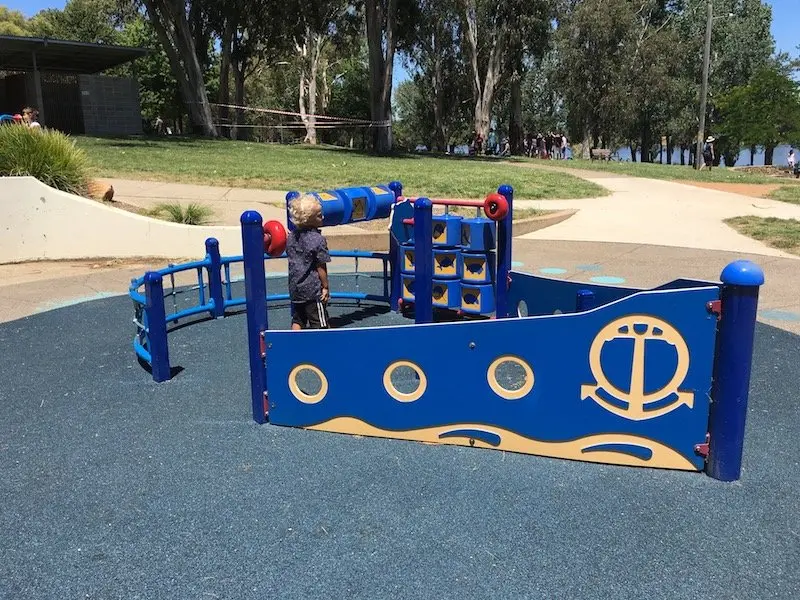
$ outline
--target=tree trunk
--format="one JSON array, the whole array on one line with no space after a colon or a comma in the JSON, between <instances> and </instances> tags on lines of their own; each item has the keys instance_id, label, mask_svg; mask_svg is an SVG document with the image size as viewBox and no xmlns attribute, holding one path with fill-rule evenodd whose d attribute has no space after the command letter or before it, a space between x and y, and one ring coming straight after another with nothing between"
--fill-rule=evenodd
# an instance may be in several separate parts
<instances>
[{"instance_id":1,"label":"tree trunk","mask_svg":"<svg viewBox=\"0 0 800 600\"><path fill-rule=\"evenodd\" d=\"M442 64L442 54L440 51L440 39L438 35L434 34L432 41L433 68L432 73L432 84L434 95L434 122L435 126L434 137L434 143L437 151L442 151L446 150L447 138L446 127L444 117L443 73Z\"/></svg>"},{"instance_id":2,"label":"tree trunk","mask_svg":"<svg viewBox=\"0 0 800 600\"><path fill-rule=\"evenodd\" d=\"M764 155L764 162L765 166L771 166L773 163L773 157L775 146L773 145L765 145L764 150L765 154Z\"/></svg>"},{"instance_id":3,"label":"tree trunk","mask_svg":"<svg viewBox=\"0 0 800 600\"><path fill-rule=\"evenodd\" d=\"M686 145L682 143L680 145L680 162L681 166L685 166L686 164L685 155L686 149Z\"/></svg>"},{"instance_id":4,"label":"tree trunk","mask_svg":"<svg viewBox=\"0 0 800 600\"><path fill-rule=\"evenodd\" d=\"M226 137L230 137L231 133L230 122L230 111L227 105L230 104L230 68L232 43L235 26L234 18L230 16L226 19L221 41L220 84L218 100L220 105L218 113L219 117L219 121L222 125L222 134Z\"/></svg>"},{"instance_id":5,"label":"tree trunk","mask_svg":"<svg viewBox=\"0 0 800 600\"><path fill-rule=\"evenodd\" d=\"M754 157L756 153L757 149L756 145L751 145L750 148L750 166L754 166Z\"/></svg>"},{"instance_id":6,"label":"tree trunk","mask_svg":"<svg viewBox=\"0 0 800 600\"><path fill-rule=\"evenodd\" d=\"M373 151L379 154L389 153L393 146L391 123L391 103L393 64L396 44L395 25L397 10L397 0L366 0L366 22L370 75L370 100L371 118L373 122Z\"/></svg>"},{"instance_id":7,"label":"tree trunk","mask_svg":"<svg viewBox=\"0 0 800 600\"><path fill-rule=\"evenodd\" d=\"M196 49L192 38L183 4L174 5L168 0L143 0L149 19L169 59L171 70L178 83L184 101L188 106L189 113L193 123L202 128L203 133L208 136L216 137L217 133L206 91L202 72L197 57Z\"/></svg>"},{"instance_id":8,"label":"tree trunk","mask_svg":"<svg viewBox=\"0 0 800 600\"><path fill-rule=\"evenodd\" d=\"M641 129L641 163L652 163L651 149L652 147L652 134L650 127L649 119L644 119Z\"/></svg>"},{"instance_id":9,"label":"tree trunk","mask_svg":"<svg viewBox=\"0 0 800 600\"><path fill-rule=\"evenodd\" d=\"M630 143L629 146L631 157L631 162L635 163L636 161L637 163L636 157L637 145L634 143Z\"/></svg>"},{"instance_id":10,"label":"tree trunk","mask_svg":"<svg viewBox=\"0 0 800 600\"><path fill-rule=\"evenodd\" d=\"M314 33L307 26L302 44L297 43L296 47L301 59L299 95L299 109L306 131L304 142L313 145L317 145L317 101L318 97L317 88L318 72L326 39L325 35Z\"/></svg>"},{"instance_id":11,"label":"tree trunk","mask_svg":"<svg viewBox=\"0 0 800 600\"><path fill-rule=\"evenodd\" d=\"M667 135L667 140L666 150L667 154L667 164L672 166L673 159L674 145L672 136Z\"/></svg>"},{"instance_id":12,"label":"tree trunk","mask_svg":"<svg viewBox=\"0 0 800 600\"><path fill-rule=\"evenodd\" d=\"M523 154L522 111L521 74L519 70L515 70L510 82L510 98L511 110L509 126L509 140L512 154L519 155ZM554 153L557 151L554 147Z\"/></svg>"},{"instance_id":13,"label":"tree trunk","mask_svg":"<svg viewBox=\"0 0 800 600\"><path fill-rule=\"evenodd\" d=\"M485 141L488 136L493 98L498 81L502 71L503 45L499 39L501 32L497 29L502 28L502 24L496 24L494 29L488 34L492 42L486 67L486 71L482 81L479 67L478 56L479 35L477 28L477 10L474 0L466 5L464 13L466 18L468 44L467 44L473 78L473 93L475 102L474 121L474 129Z\"/></svg>"},{"instance_id":14,"label":"tree trunk","mask_svg":"<svg viewBox=\"0 0 800 600\"><path fill-rule=\"evenodd\" d=\"M237 106L235 110L235 123L231 132L231 139L243 139L245 136L239 133L239 127L244 124L244 111L240 107L244 106L245 102L245 87L246 61L235 62L234 70L235 102Z\"/></svg>"},{"instance_id":15,"label":"tree trunk","mask_svg":"<svg viewBox=\"0 0 800 600\"><path fill-rule=\"evenodd\" d=\"M730 167L734 166L738 158L740 152L738 148L730 147L725 147L724 152L718 153L721 155L714 158L719 165L719 158L724 158L726 167Z\"/></svg>"}]
</instances>

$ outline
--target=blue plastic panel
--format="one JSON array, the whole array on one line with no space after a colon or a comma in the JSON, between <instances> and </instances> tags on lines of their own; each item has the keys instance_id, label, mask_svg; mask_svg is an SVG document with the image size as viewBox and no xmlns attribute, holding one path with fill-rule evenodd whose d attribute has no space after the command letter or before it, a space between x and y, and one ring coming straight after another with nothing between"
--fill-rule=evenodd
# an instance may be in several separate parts
<instances>
[{"instance_id":1,"label":"blue plastic panel","mask_svg":"<svg viewBox=\"0 0 800 600\"><path fill-rule=\"evenodd\" d=\"M586 312L542 317L379 328L268 333L267 369L272 423L348 433L475 446L597 462L695 470L703 468L703 459L693 451L706 437L717 319L706 310L706 303L719 297L717 286L687 290L643 292ZM303 373L304 364L318 370L324 379L319 390L305 395L290 390L290 374ZM399 389L391 373L412 373L411 389ZM515 378L501 372L509 365L524 374Z\"/></svg>"},{"instance_id":2,"label":"blue plastic panel","mask_svg":"<svg viewBox=\"0 0 800 600\"><path fill-rule=\"evenodd\" d=\"M523 314L518 312L520 301L524 301L527 307L527 315L551 315L558 311L562 313L574 312L576 309L577 295L580 290L590 290L594 295L594 304L598 306L629 296L642 290L638 288L619 287L552 279L519 272L511 272L511 283L508 293L510 310L512 315Z\"/></svg>"}]
</instances>

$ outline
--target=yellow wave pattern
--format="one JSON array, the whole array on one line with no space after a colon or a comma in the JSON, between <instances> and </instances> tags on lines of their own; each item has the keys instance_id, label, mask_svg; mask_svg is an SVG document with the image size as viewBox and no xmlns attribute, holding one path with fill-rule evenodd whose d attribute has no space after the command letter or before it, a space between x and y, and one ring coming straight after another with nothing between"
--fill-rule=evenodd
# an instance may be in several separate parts
<instances>
[{"instance_id":1,"label":"yellow wave pattern","mask_svg":"<svg viewBox=\"0 0 800 600\"><path fill-rule=\"evenodd\" d=\"M609 464L695 471L699 470L691 462L674 450L653 440L628 434L600 434L563 442L544 442L527 438L508 430L491 428L481 424L459 424L404 431L382 430L353 417L338 417L306 429L365 436L398 439L429 443L459 445L501 450L557 458ZM619 452L603 450L588 452L583 450L602 444L621 444L638 446L649 449L653 454L648 460ZM455 437L440 439L440 435L457 430L476 430L499 436L501 440L497 447L476 439Z\"/></svg>"}]
</instances>

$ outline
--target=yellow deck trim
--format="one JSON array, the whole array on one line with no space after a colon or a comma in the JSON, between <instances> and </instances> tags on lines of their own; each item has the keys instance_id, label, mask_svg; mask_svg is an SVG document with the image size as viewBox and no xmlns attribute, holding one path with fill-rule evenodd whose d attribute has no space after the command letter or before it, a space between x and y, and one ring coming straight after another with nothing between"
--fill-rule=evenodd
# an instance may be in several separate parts
<instances>
[{"instance_id":1,"label":"yellow deck trim","mask_svg":"<svg viewBox=\"0 0 800 600\"><path fill-rule=\"evenodd\" d=\"M588 462L693 471L698 470L690 461L669 447L649 439L627 434L599 434L564 442L546 442L529 439L513 432L480 424L468 423L447 425L407 431L394 431L380 429L352 417L338 417L307 428L313 430L441 444L470 446ZM649 448L653 453L650 460L643 460L636 457L614 452L601 451L582 453L582 449L600 444L631 444ZM439 439L440 434L461 429L475 429L501 436L500 446L492 446L475 438L472 442L466 438L451 438Z\"/></svg>"}]
</instances>

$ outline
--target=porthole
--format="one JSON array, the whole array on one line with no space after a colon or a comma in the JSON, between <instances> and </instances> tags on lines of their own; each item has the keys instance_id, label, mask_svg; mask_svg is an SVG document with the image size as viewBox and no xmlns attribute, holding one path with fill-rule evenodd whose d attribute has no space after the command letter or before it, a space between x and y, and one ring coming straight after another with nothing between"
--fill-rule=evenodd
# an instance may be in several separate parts
<instances>
[{"instance_id":1,"label":"porthole","mask_svg":"<svg viewBox=\"0 0 800 600\"><path fill-rule=\"evenodd\" d=\"M328 389L328 380L320 369L310 364L300 364L290 371L288 384L291 392L299 401L308 404L315 404L323 400L327 393Z\"/></svg>"},{"instance_id":2,"label":"porthole","mask_svg":"<svg viewBox=\"0 0 800 600\"><path fill-rule=\"evenodd\" d=\"M388 366L384 373L383 380L384 386L388 394L397 401L404 402L413 402L420 398L424 393L427 387L427 380L425 375L421 368L413 362L407 361L396 361Z\"/></svg>"},{"instance_id":3,"label":"porthole","mask_svg":"<svg viewBox=\"0 0 800 600\"><path fill-rule=\"evenodd\" d=\"M487 372L487 379L490 387L500 397L511 400L522 398L532 390L534 383L534 373L529 364L516 356L504 355L492 362Z\"/></svg>"}]
</instances>

